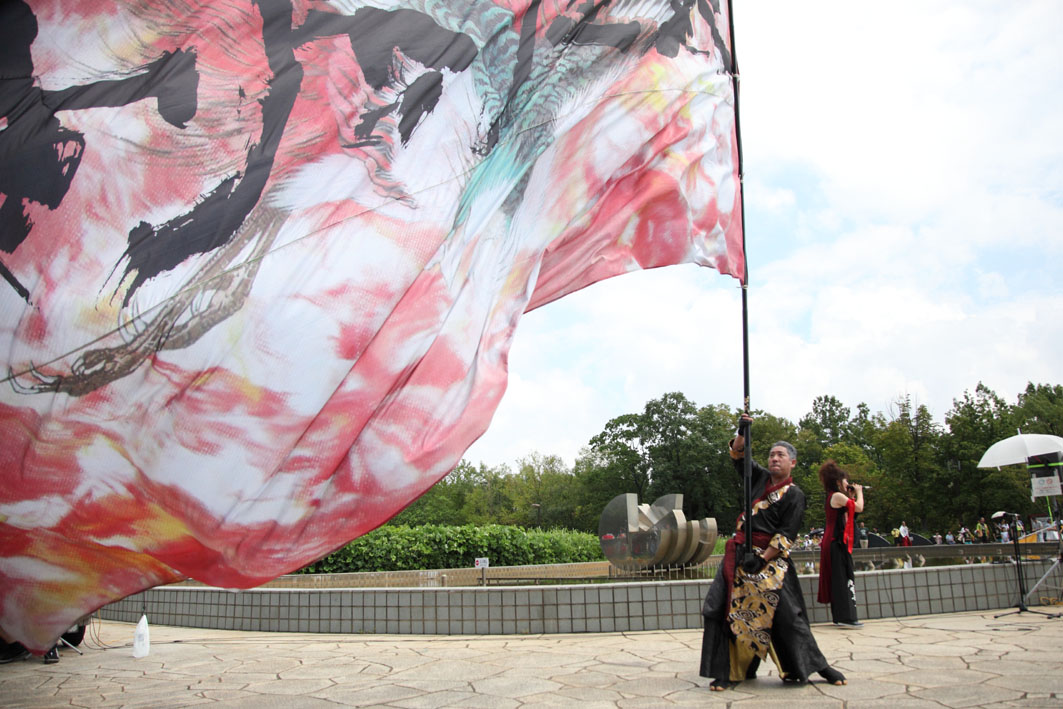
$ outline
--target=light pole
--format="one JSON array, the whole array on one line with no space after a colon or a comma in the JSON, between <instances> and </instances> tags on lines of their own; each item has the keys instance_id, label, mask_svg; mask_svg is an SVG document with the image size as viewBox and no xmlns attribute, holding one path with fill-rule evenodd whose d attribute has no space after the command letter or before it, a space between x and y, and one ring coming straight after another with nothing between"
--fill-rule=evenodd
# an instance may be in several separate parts
<instances>
[{"instance_id":1,"label":"light pole","mask_svg":"<svg viewBox=\"0 0 1063 709\"><path fill-rule=\"evenodd\" d=\"M536 509L537 527L541 529L541 505L538 503L531 503L531 506Z\"/></svg>"}]
</instances>

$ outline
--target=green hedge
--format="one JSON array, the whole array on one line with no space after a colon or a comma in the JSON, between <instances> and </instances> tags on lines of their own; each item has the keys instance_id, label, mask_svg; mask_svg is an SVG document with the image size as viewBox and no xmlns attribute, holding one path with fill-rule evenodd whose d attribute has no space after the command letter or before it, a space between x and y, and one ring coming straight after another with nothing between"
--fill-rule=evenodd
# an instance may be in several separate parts
<instances>
[{"instance_id":1,"label":"green hedge","mask_svg":"<svg viewBox=\"0 0 1063 709\"><path fill-rule=\"evenodd\" d=\"M497 525L466 525L462 526L422 525L417 526L387 525L364 535L296 573L333 573L461 568L473 567L476 557L488 557L492 566L505 566L580 562L604 560L598 539L594 534L565 530L527 530L521 527Z\"/></svg>"}]
</instances>

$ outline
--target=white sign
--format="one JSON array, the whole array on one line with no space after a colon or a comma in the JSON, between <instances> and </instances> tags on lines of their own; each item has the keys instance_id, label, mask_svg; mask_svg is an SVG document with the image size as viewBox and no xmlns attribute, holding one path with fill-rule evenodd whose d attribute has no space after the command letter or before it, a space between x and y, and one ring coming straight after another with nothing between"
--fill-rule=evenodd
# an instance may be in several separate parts
<instances>
[{"instance_id":1,"label":"white sign","mask_svg":"<svg viewBox=\"0 0 1063 709\"><path fill-rule=\"evenodd\" d=\"M1032 498L1047 496L1053 496L1063 494L1059 477L1055 470L1031 474Z\"/></svg>"},{"instance_id":2,"label":"white sign","mask_svg":"<svg viewBox=\"0 0 1063 709\"><path fill-rule=\"evenodd\" d=\"M475 568L489 568L489 558L485 557L475 558Z\"/></svg>"}]
</instances>

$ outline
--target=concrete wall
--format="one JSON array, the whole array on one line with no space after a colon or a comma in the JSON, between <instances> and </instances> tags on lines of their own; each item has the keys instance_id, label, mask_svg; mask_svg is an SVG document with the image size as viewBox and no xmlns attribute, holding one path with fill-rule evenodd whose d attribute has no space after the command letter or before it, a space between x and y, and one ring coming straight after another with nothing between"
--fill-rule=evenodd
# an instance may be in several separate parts
<instances>
[{"instance_id":1,"label":"concrete wall","mask_svg":"<svg viewBox=\"0 0 1063 709\"><path fill-rule=\"evenodd\" d=\"M711 581L661 581L544 586L491 586L474 588L300 589L261 588L236 592L201 586L166 586L139 593L104 607L99 614L106 619L136 623L143 611L154 624L235 630L359 634L528 634L629 631L702 628L701 603ZM961 565L858 573L856 579L860 619L1009 608L1019 604L1016 570L1012 563ZM814 602L819 576L809 575L800 578L812 622L830 621L829 607ZM1042 596L1058 596L1063 574L1059 566L1028 603L1036 606ZM1050 566L1050 559L1023 563L1027 589L1033 586Z\"/></svg>"}]
</instances>

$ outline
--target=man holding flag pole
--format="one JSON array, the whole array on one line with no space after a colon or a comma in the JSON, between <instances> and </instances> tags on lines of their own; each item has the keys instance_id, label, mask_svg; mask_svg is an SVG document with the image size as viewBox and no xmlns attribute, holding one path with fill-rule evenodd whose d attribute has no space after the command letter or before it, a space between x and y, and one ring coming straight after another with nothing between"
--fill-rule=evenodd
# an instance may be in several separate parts
<instances>
[{"instance_id":1,"label":"man holding flag pole","mask_svg":"<svg viewBox=\"0 0 1063 709\"><path fill-rule=\"evenodd\" d=\"M787 557L802 522L805 508L805 496L790 475L798 457L794 446L782 440L772 445L767 469L753 462L748 442L751 438L747 292L748 288L748 260L742 280L744 410L736 437L730 443L730 454L743 478L744 510L737 521L735 536L727 542L725 557L703 602L704 628L700 675L714 679L709 689L720 692L734 687L746 679L754 679L761 660L770 653L784 682L806 685L812 672L818 672L829 684L846 685L845 676L828 664L813 638L796 570ZM733 15L728 1L730 44L730 71L734 104L734 122L739 186L743 180L742 148L739 115L739 76L734 39ZM744 256L744 199L740 205Z\"/></svg>"},{"instance_id":2,"label":"man holding flag pole","mask_svg":"<svg viewBox=\"0 0 1063 709\"><path fill-rule=\"evenodd\" d=\"M802 523L805 506L805 493L792 481L791 472L796 463L796 450L787 441L776 442L770 450L767 469L753 462L746 443L752 419L748 414L742 414L739 435L731 442L730 454L738 471L751 467L752 474L747 480L753 496L747 511L739 516L734 537L728 541L724 559L704 602L703 613L705 619L700 674L714 679L710 689L720 691L732 688L745 679L754 679L760 662L770 653L785 683L807 684L810 674L816 671L832 685L846 684L845 676L827 663L812 634L796 570L787 556ZM740 553L739 546L753 549L752 553Z\"/></svg>"}]
</instances>

